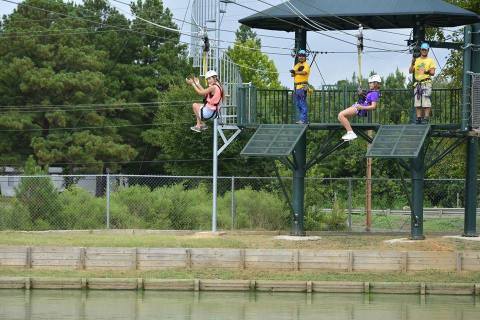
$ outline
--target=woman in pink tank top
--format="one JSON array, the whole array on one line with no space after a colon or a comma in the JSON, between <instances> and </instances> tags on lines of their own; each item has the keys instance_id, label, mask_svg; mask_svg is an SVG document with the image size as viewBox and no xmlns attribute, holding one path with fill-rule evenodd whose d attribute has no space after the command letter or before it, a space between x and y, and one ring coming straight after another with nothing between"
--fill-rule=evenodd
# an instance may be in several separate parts
<instances>
[{"instance_id":1,"label":"woman in pink tank top","mask_svg":"<svg viewBox=\"0 0 480 320\"><path fill-rule=\"evenodd\" d=\"M223 89L218 79L218 75L215 71L211 70L205 74L208 84L208 88L204 89L200 84L197 78L190 79L186 79L187 83L193 86L193 87L198 94L204 96L204 104L194 103L192 107L196 117L196 125L189 128L193 131L198 132L205 131L208 127L205 125L204 120L209 120L214 118L217 116L219 108L224 96Z\"/></svg>"}]
</instances>

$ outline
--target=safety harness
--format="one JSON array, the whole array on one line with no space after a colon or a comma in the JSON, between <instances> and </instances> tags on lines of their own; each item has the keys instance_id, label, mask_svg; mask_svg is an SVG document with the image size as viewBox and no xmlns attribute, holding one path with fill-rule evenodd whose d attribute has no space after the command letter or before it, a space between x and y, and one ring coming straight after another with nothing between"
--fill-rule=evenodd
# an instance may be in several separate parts
<instances>
[{"instance_id":1,"label":"safety harness","mask_svg":"<svg viewBox=\"0 0 480 320\"><path fill-rule=\"evenodd\" d=\"M213 118L218 118L220 113L220 106L222 101L223 91L222 87L217 83L213 84L220 90L220 98L218 102L212 105L216 108L215 109L211 116L206 118L203 115L203 109L206 108L207 102L207 98L213 98L214 94L212 92L207 94L204 98L203 101L204 105L201 107L200 111L201 119L205 121L206 120L215 119Z\"/></svg>"}]
</instances>

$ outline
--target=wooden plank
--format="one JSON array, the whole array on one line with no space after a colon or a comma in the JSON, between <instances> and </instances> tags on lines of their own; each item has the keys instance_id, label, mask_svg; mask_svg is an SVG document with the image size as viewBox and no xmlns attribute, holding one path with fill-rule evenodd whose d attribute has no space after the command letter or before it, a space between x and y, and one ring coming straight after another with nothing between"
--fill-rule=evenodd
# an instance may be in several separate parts
<instances>
[{"instance_id":1,"label":"wooden plank","mask_svg":"<svg viewBox=\"0 0 480 320\"><path fill-rule=\"evenodd\" d=\"M27 253L28 247L22 246L0 246L0 266L13 267L27 267L28 263Z\"/></svg>"},{"instance_id":2,"label":"wooden plank","mask_svg":"<svg viewBox=\"0 0 480 320\"><path fill-rule=\"evenodd\" d=\"M81 289L82 287L81 278L56 278L36 277L32 277L31 280L31 288L34 289Z\"/></svg>"},{"instance_id":3,"label":"wooden plank","mask_svg":"<svg viewBox=\"0 0 480 320\"><path fill-rule=\"evenodd\" d=\"M77 247L50 247L39 246L31 248L31 268L60 268L75 269L80 268L80 254L81 248Z\"/></svg>"},{"instance_id":4,"label":"wooden plank","mask_svg":"<svg viewBox=\"0 0 480 320\"><path fill-rule=\"evenodd\" d=\"M192 268L211 268L234 269L238 269L241 260L240 253L240 249L191 249Z\"/></svg>"},{"instance_id":5,"label":"wooden plank","mask_svg":"<svg viewBox=\"0 0 480 320\"><path fill-rule=\"evenodd\" d=\"M473 283L426 283L426 294L453 295L471 295L475 293L475 288Z\"/></svg>"},{"instance_id":6,"label":"wooden plank","mask_svg":"<svg viewBox=\"0 0 480 320\"><path fill-rule=\"evenodd\" d=\"M137 278L87 278L87 285L89 289L110 290L133 290L137 289L138 283Z\"/></svg>"},{"instance_id":7,"label":"wooden plank","mask_svg":"<svg viewBox=\"0 0 480 320\"><path fill-rule=\"evenodd\" d=\"M26 287L26 278L22 277L0 277L0 289L22 289Z\"/></svg>"},{"instance_id":8,"label":"wooden plank","mask_svg":"<svg viewBox=\"0 0 480 320\"><path fill-rule=\"evenodd\" d=\"M329 270L339 271L340 270L344 271L347 270L348 262L348 251L343 250L341 251L307 250L299 250L299 270L304 271Z\"/></svg>"},{"instance_id":9,"label":"wooden plank","mask_svg":"<svg viewBox=\"0 0 480 320\"><path fill-rule=\"evenodd\" d=\"M456 271L456 254L453 252L444 252L410 251L408 257L408 261L409 271L437 270L448 271Z\"/></svg>"},{"instance_id":10,"label":"wooden plank","mask_svg":"<svg viewBox=\"0 0 480 320\"><path fill-rule=\"evenodd\" d=\"M420 283L408 282L371 282L370 285L370 292L373 293L396 294L420 294Z\"/></svg>"},{"instance_id":11,"label":"wooden plank","mask_svg":"<svg viewBox=\"0 0 480 320\"><path fill-rule=\"evenodd\" d=\"M293 250L277 249L245 249L245 261L246 269L273 270L292 270L293 258Z\"/></svg>"},{"instance_id":12,"label":"wooden plank","mask_svg":"<svg viewBox=\"0 0 480 320\"><path fill-rule=\"evenodd\" d=\"M402 271L402 253L395 251L365 251L354 251L354 257L353 271Z\"/></svg>"},{"instance_id":13,"label":"wooden plank","mask_svg":"<svg viewBox=\"0 0 480 320\"><path fill-rule=\"evenodd\" d=\"M312 286L312 291L322 293L364 293L364 282L334 281L313 281Z\"/></svg>"},{"instance_id":14,"label":"wooden plank","mask_svg":"<svg viewBox=\"0 0 480 320\"><path fill-rule=\"evenodd\" d=\"M466 252L462 252L463 257L462 264L462 269L465 271L480 271L480 252L476 251L464 251Z\"/></svg>"},{"instance_id":15,"label":"wooden plank","mask_svg":"<svg viewBox=\"0 0 480 320\"><path fill-rule=\"evenodd\" d=\"M136 268L136 259L134 258L136 255L136 248L87 248L86 253L86 261L85 263L86 269L132 269Z\"/></svg>"},{"instance_id":16,"label":"wooden plank","mask_svg":"<svg viewBox=\"0 0 480 320\"><path fill-rule=\"evenodd\" d=\"M144 290L156 290L177 291L194 291L194 283L193 279L144 279Z\"/></svg>"},{"instance_id":17,"label":"wooden plank","mask_svg":"<svg viewBox=\"0 0 480 320\"><path fill-rule=\"evenodd\" d=\"M186 259L186 250L182 248L138 248L137 253L137 257L138 269L154 269L177 268L184 268Z\"/></svg>"},{"instance_id":18,"label":"wooden plank","mask_svg":"<svg viewBox=\"0 0 480 320\"><path fill-rule=\"evenodd\" d=\"M203 291L250 291L250 280L200 280L200 290Z\"/></svg>"},{"instance_id":19,"label":"wooden plank","mask_svg":"<svg viewBox=\"0 0 480 320\"><path fill-rule=\"evenodd\" d=\"M281 292L306 292L307 290L306 281L286 281L264 280L256 280L256 291Z\"/></svg>"}]
</instances>

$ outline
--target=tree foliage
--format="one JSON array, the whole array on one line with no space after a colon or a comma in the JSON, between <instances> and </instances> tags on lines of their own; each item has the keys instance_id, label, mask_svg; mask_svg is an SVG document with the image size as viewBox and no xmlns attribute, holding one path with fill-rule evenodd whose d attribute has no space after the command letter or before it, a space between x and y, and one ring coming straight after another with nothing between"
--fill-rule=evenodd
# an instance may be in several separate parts
<instances>
[{"instance_id":1,"label":"tree foliage","mask_svg":"<svg viewBox=\"0 0 480 320\"><path fill-rule=\"evenodd\" d=\"M0 32L0 97L2 101L0 111L0 164L22 164L29 155L34 154L40 164L64 166L69 171L102 172L106 166L117 171L129 161L148 158L154 150L148 149L141 139L141 133L151 125L159 94L191 72L191 67L186 57L185 46L180 44L178 34L167 32L138 19L130 21L104 0L85 0L82 5L55 0L27 0L19 5L11 15L4 17ZM137 16L175 28L170 11L164 8L161 0L139 0L132 5L132 12Z\"/></svg>"},{"instance_id":2,"label":"tree foliage","mask_svg":"<svg viewBox=\"0 0 480 320\"><path fill-rule=\"evenodd\" d=\"M278 78L278 73L273 61L268 56L268 55L261 52L261 40L257 37L256 33L252 31L250 27L243 25L242 24L236 33L236 39L233 48L229 48L227 52L229 56L235 63L239 65L243 82L252 82L253 85L261 89L277 89L282 88Z\"/></svg>"}]
</instances>

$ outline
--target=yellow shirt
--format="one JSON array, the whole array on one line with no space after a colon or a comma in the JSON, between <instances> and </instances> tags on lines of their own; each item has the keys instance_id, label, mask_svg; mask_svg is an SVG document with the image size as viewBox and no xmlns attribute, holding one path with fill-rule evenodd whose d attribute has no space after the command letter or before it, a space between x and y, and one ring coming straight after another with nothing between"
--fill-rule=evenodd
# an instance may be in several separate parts
<instances>
[{"instance_id":1,"label":"yellow shirt","mask_svg":"<svg viewBox=\"0 0 480 320\"><path fill-rule=\"evenodd\" d=\"M298 75L298 74L294 76L294 82L297 83L308 82L309 77L310 73L310 67L307 61L301 63L300 62L295 65L294 68L295 71L299 71L299 69L302 65L304 67L302 71L304 71L308 74L304 75ZM299 84L301 85L295 85L296 89L300 89L304 87L306 85L302 84Z\"/></svg>"},{"instance_id":2,"label":"yellow shirt","mask_svg":"<svg viewBox=\"0 0 480 320\"><path fill-rule=\"evenodd\" d=\"M433 77L429 74L425 74L424 72L436 67L436 65L433 59L429 58L430 57L422 58L421 57L416 59L414 67L414 73L415 79L416 81L420 81Z\"/></svg>"}]
</instances>

